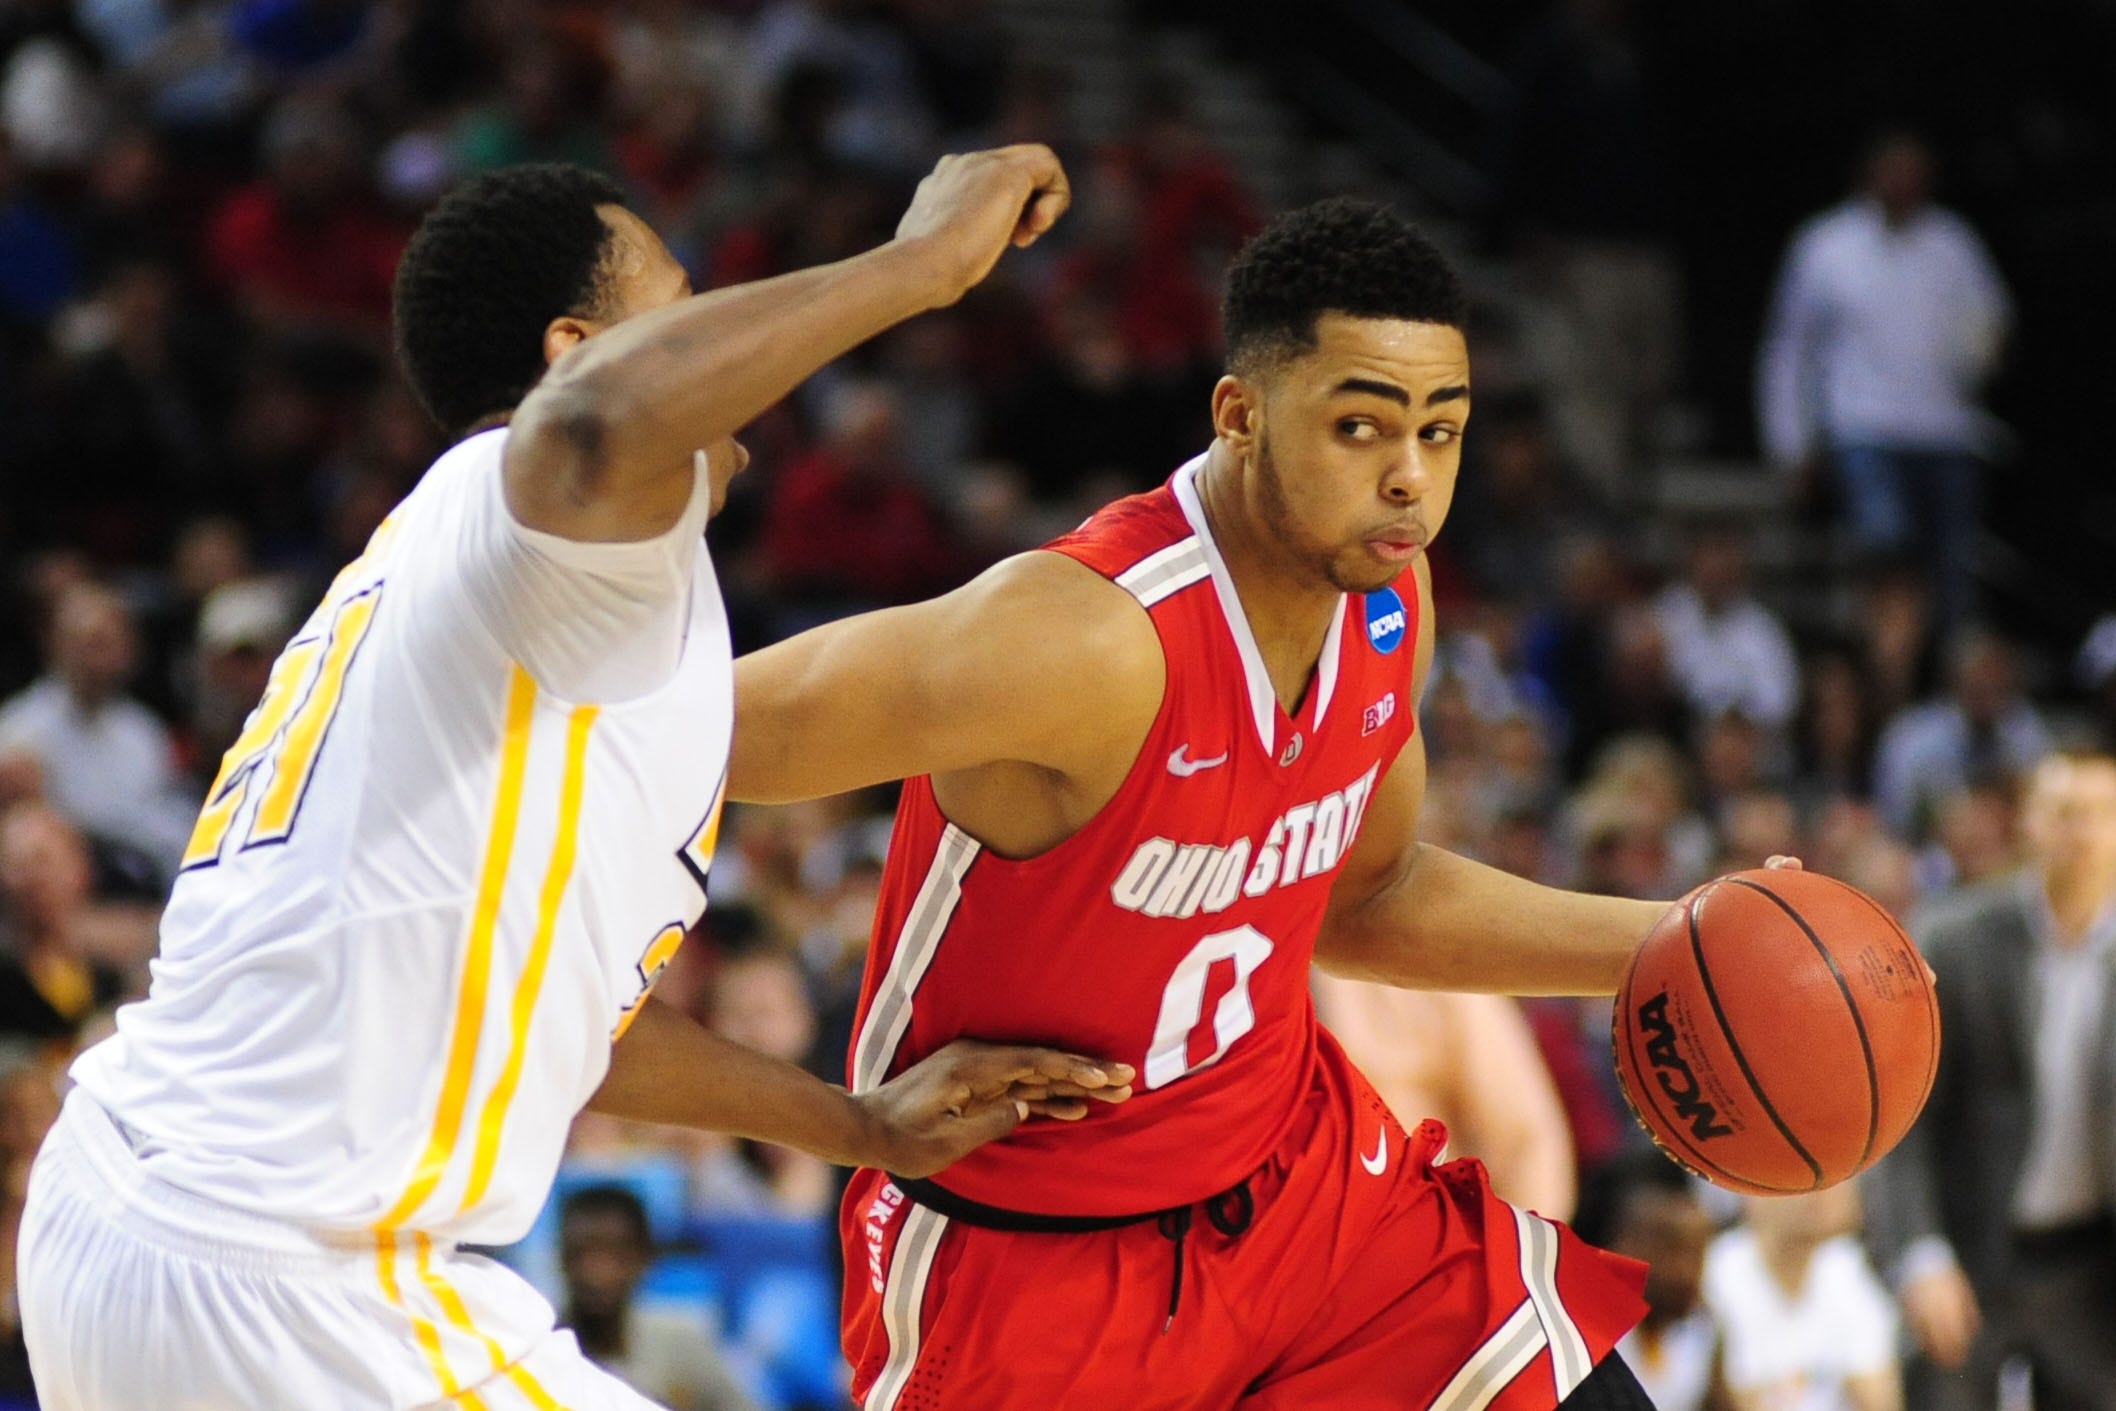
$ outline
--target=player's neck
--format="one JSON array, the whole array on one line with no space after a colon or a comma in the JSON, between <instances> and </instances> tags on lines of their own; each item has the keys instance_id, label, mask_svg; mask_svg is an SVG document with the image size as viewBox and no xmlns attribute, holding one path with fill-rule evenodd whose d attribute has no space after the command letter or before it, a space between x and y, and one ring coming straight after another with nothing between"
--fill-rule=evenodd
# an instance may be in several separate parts
<instances>
[{"instance_id":1,"label":"player's neck","mask_svg":"<svg viewBox=\"0 0 2116 1411\"><path fill-rule=\"evenodd\" d=\"M1216 441L1195 481L1205 516L1281 705L1292 714L1308 689L1342 595L1333 585L1316 580L1287 549L1264 521L1240 466L1224 444Z\"/></svg>"}]
</instances>

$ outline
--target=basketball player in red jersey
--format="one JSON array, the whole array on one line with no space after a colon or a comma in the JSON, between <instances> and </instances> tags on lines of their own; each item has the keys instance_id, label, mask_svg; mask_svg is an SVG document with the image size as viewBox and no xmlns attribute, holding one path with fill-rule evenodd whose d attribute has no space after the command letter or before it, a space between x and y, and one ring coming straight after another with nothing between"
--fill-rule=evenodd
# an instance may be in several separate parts
<instances>
[{"instance_id":1,"label":"basketball player in red jersey","mask_svg":"<svg viewBox=\"0 0 2116 1411\"><path fill-rule=\"evenodd\" d=\"M866 1411L1203 1408L1466 1411L1648 1406L1611 1347L1641 1316L1641 1269L1496 1198L1474 1162L1433 1165L1446 1136L1436 1122L1405 1132L1314 1019L1309 964L1409 987L1607 995L1663 906L1547 889L1414 841L1427 764L1413 719L1435 638L1424 548L1446 521L1471 392L1459 280L1423 237L1382 208L1340 199L1281 217L1233 266L1225 313L1229 368L1212 393L1213 444L1160 489L1113 504L1076 531L935 601L835 623L739 661L731 798L786 801L906 778L849 1067L858 1093L958 1035L1059 1045L1131 1063L1138 1095L1065 1128L1028 1126L921 1181L863 1170L847 1193L845 1345Z\"/></svg>"}]
</instances>

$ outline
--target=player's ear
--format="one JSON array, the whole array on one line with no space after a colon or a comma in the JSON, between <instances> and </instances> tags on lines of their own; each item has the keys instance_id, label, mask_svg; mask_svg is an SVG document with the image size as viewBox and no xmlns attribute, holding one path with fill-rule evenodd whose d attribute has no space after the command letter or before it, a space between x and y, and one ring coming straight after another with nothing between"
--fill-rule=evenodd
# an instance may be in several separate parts
<instances>
[{"instance_id":1,"label":"player's ear","mask_svg":"<svg viewBox=\"0 0 2116 1411\"><path fill-rule=\"evenodd\" d=\"M1211 410L1215 434L1239 454L1250 450L1261 430L1261 388L1230 373L1221 377L1213 389Z\"/></svg>"},{"instance_id":2,"label":"player's ear","mask_svg":"<svg viewBox=\"0 0 2116 1411\"><path fill-rule=\"evenodd\" d=\"M600 325L569 315L552 320L546 327L543 338L543 355L547 367L556 362L559 357L599 330Z\"/></svg>"}]
</instances>

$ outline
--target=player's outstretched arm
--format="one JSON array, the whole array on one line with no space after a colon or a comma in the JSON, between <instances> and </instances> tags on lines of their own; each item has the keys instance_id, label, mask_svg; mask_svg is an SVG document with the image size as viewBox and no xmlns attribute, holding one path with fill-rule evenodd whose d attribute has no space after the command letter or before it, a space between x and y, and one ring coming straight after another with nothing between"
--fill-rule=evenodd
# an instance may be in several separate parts
<instances>
[{"instance_id":1,"label":"player's outstretched arm","mask_svg":"<svg viewBox=\"0 0 2116 1411\"><path fill-rule=\"evenodd\" d=\"M508 504L529 527L585 540L635 540L661 533L675 523L692 490L694 454L731 436L817 369L899 321L953 302L986 276L1008 245L1027 245L1051 227L1070 199L1064 171L1048 148L1026 145L945 158L921 184L891 243L853 258L753 284L695 296L618 323L561 355L515 413L506 464Z\"/></svg>"},{"instance_id":2,"label":"player's outstretched arm","mask_svg":"<svg viewBox=\"0 0 2116 1411\"><path fill-rule=\"evenodd\" d=\"M790 1064L751 1051L714 1034L665 1003L650 998L614 1049L609 1073L587 1107L607 1115L718 1132L795 1147L845 1166L871 1166L909 1177L929 1176L1034 1114L1072 1121L1085 1114L1087 1101L1121 1102L1130 1096L1131 1068L1043 1048L957 1040L868 1094L852 1095Z\"/></svg>"},{"instance_id":3,"label":"player's outstretched arm","mask_svg":"<svg viewBox=\"0 0 2116 1411\"><path fill-rule=\"evenodd\" d=\"M1415 821L1426 778L1423 744L1414 738L1376 790L1356 843L1335 885L1318 943L1316 961L1331 972L1405 987L1519 994L1614 994L1629 959L1668 904L1587 895L1544 886L1415 840Z\"/></svg>"},{"instance_id":4,"label":"player's outstretched arm","mask_svg":"<svg viewBox=\"0 0 2116 1411\"><path fill-rule=\"evenodd\" d=\"M1014 761L1095 788L1094 769L1112 773L1111 788L1133 759L1160 706L1166 676L1160 645L1150 619L1129 595L1080 563L1055 553L1033 552L1003 562L959 590L927 602L833 622L736 661L736 718L728 792L735 801L782 802L825 796L892 780Z\"/></svg>"}]
</instances>

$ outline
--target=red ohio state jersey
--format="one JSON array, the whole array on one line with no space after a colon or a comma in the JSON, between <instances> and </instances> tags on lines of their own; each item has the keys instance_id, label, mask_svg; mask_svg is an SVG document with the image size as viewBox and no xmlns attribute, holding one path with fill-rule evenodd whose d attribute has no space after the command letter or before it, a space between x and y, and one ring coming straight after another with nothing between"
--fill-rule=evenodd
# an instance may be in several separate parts
<instances>
[{"instance_id":1,"label":"red ohio state jersey","mask_svg":"<svg viewBox=\"0 0 2116 1411\"><path fill-rule=\"evenodd\" d=\"M1317 1039L1307 973L1331 887L1379 780L1410 738L1417 595L1407 572L1395 588L1342 599L1299 714L1289 718L1278 700L1197 497L1198 458L1156 491L1117 502L1048 547L1090 566L1136 597L1150 614L1167 660L1165 699L1120 791L1081 831L1039 856L1017 861L990 852L941 814L928 778L906 782L888 858L849 1065L852 1090L867 1091L956 1037L1050 1045L1135 1066L1135 1096L1071 1124L1035 1120L941 1172L934 1184L971 1201L1031 1214L1084 1217L1141 1214L1198 1201L1246 1178L1278 1147L1306 1091Z\"/></svg>"}]
</instances>

